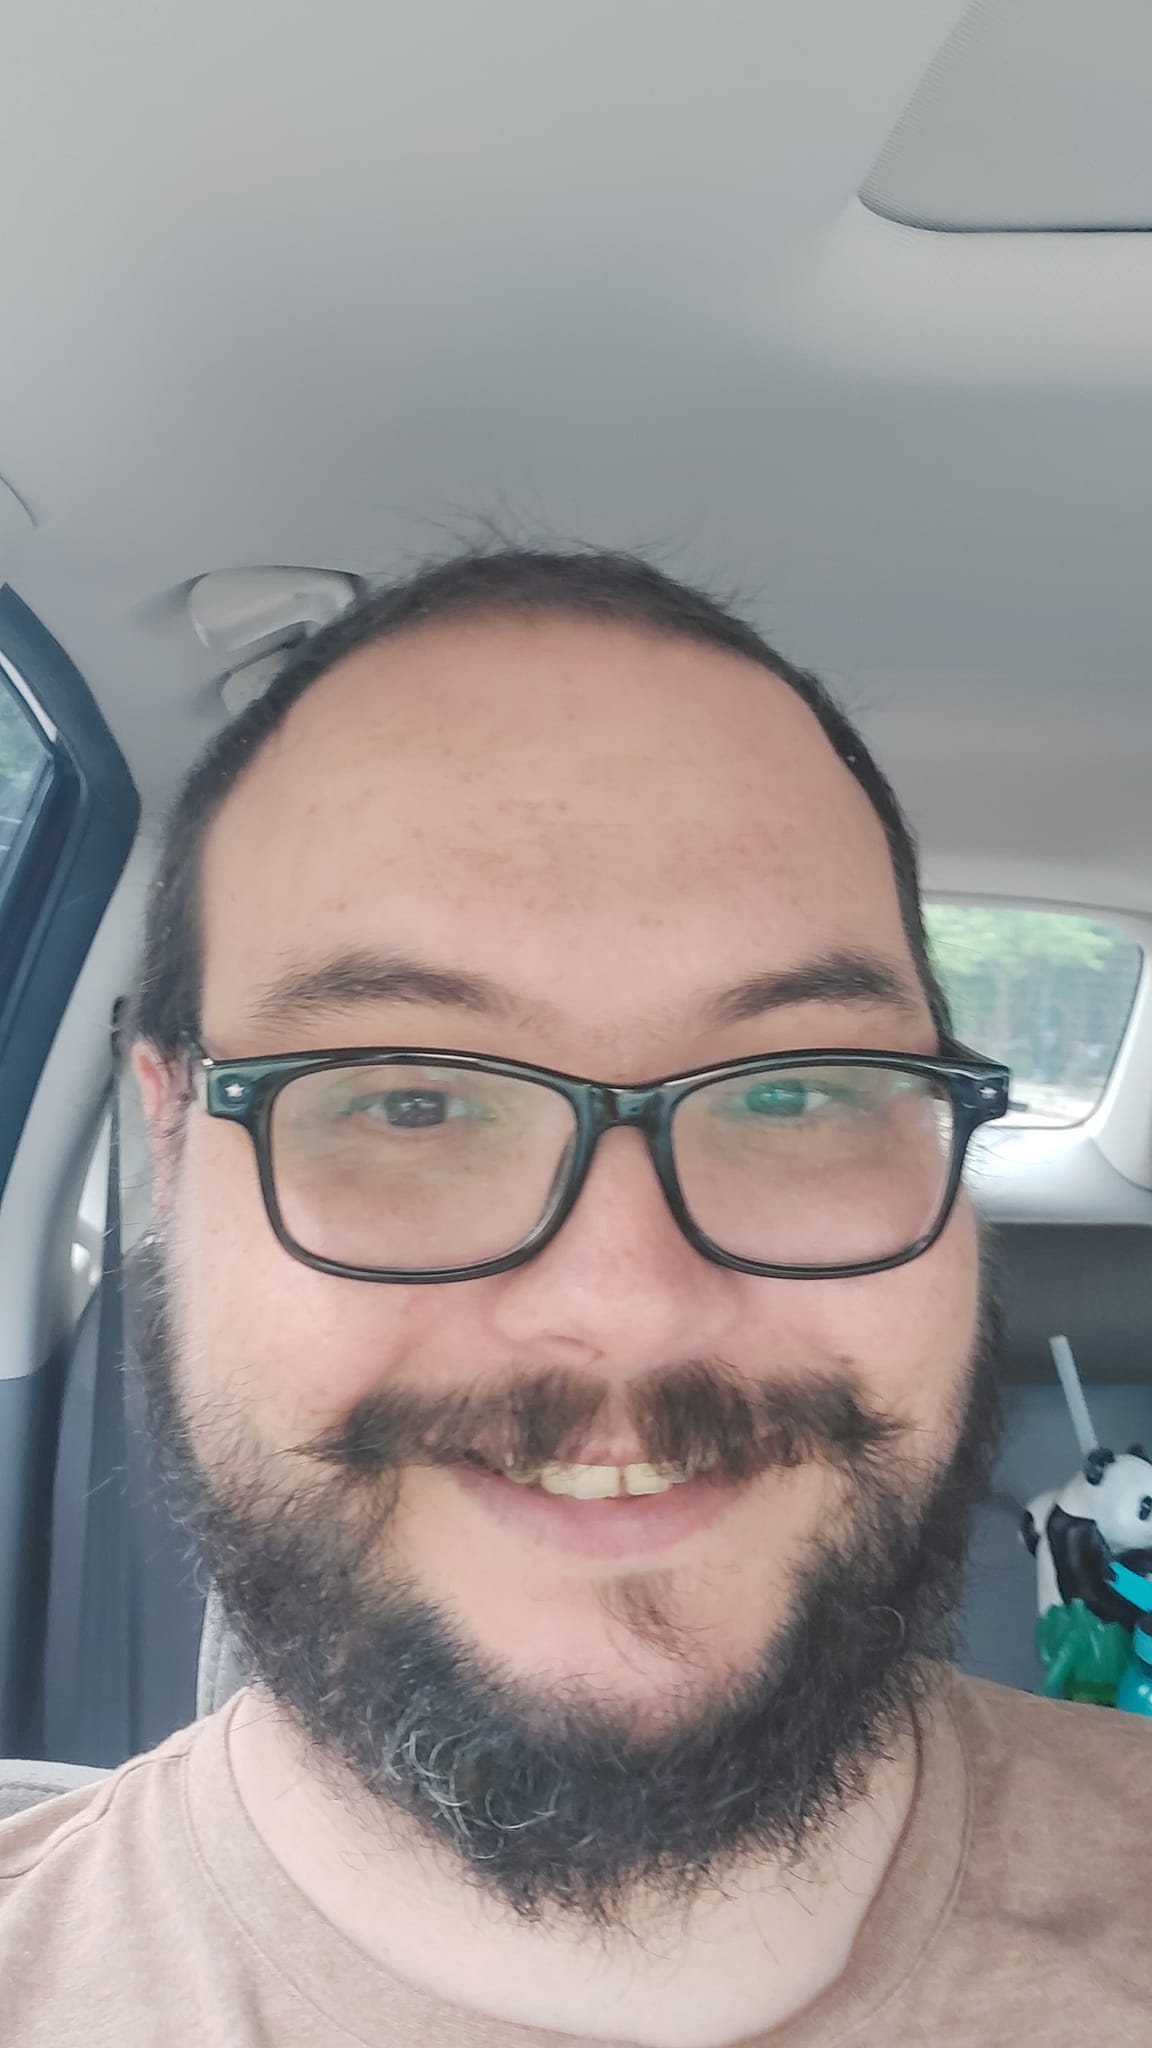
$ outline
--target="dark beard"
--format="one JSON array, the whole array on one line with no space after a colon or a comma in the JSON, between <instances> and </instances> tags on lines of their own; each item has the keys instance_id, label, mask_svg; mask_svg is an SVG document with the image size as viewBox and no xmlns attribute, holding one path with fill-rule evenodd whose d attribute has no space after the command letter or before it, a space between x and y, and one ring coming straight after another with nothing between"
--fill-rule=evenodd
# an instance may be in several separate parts
<instances>
[{"instance_id":1,"label":"dark beard","mask_svg":"<svg viewBox=\"0 0 1152 2048\"><path fill-rule=\"evenodd\" d=\"M929 1475L890 1448L903 1431L841 1376L749 1391L702 1365L665 1376L632 1415L653 1460L709 1450L727 1477L824 1458L849 1475L849 1512L817 1540L796 1585L788 1619L755 1668L706 1706L686 1704L659 1729L639 1733L625 1710L604 1705L577 1684L543 1698L494 1669L411 1584L381 1571L381 1549L403 1463L510 1455L555 1456L601 1404L604 1389L553 1376L501 1394L425 1402L410 1392L376 1393L326 1436L296 1452L304 1479L285 1497L235 1442L209 1474L180 1401L162 1250L155 1242L136 1255L137 1353L149 1424L178 1518L185 1524L259 1681L304 1735L317 1773L368 1817L402 1813L465 1874L527 1921L561 1912L599 1930L626 1927L636 1900L682 1909L751 1856L797 1868L866 1789L875 1764L908 1736L917 1708L951 1650L971 1509L984 1493L998 1432L994 1307L986 1300L953 1454ZM674 1654L678 1632L661 1605L659 1576L636 1575L608 1594L615 1621Z\"/></svg>"}]
</instances>

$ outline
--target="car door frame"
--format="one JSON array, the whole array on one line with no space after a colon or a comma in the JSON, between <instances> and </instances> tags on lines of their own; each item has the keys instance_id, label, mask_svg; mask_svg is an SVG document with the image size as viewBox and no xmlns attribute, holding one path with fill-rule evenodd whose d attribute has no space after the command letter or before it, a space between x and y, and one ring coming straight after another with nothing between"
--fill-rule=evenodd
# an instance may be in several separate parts
<instances>
[{"instance_id":1,"label":"car door frame","mask_svg":"<svg viewBox=\"0 0 1152 2048\"><path fill-rule=\"evenodd\" d=\"M54 776L19 855L0 933L0 1063L5 1081L0 1096L0 1197L3 1192L48 1050L93 939L135 839L140 819L140 800L128 766L77 666L14 590L0 587L0 658L50 723Z\"/></svg>"},{"instance_id":2,"label":"car door frame","mask_svg":"<svg viewBox=\"0 0 1152 2048\"><path fill-rule=\"evenodd\" d=\"M45 1065L92 944L137 837L141 802L123 756L76 664L13 589L0 587L0 684L25 697L49 744L53 771L42 800L29 820L5 883L0 955L0 1225L3 1221L3 1196ZM54 1472L65 1361L52 1354L0 1380L0 1754L29 1754L39 1713L49 1573ZM20 1331L9 1332L20 1354Z\"/></svg>"}]
</instances>

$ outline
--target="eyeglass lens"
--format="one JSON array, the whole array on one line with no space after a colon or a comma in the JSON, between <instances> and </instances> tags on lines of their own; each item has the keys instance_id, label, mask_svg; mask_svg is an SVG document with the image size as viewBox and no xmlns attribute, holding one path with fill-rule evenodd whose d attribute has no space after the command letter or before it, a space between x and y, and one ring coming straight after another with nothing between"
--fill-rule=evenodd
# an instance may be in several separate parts
<instances>
[{"instance_id":1,"label":"eyeglass lens","mask_svg":"<svg viewBox=\"0 0 1152 2048\"><path fill-rule=\"evenodd\" d=\"M564 1095L543 1083L462 1067L390 1062L324 1070L296 1077L275 1098L271 1119L271 1167L283 1226L298 1248L313 1256L363 1270L433 1271L486 1263L516 1250L551 1213L563 1189L577 1133L576 1113ZM946 1195L952 1161L954 1116L947 1088L932 1077L897 1069L816 1064L734 1075L701 1085L679 1101L672 1119L672 1150L684 1203L700 1231L727 1253L758 1263L817 1270L895 1257L931 1231Z\"/></svg>"}]
</instances>

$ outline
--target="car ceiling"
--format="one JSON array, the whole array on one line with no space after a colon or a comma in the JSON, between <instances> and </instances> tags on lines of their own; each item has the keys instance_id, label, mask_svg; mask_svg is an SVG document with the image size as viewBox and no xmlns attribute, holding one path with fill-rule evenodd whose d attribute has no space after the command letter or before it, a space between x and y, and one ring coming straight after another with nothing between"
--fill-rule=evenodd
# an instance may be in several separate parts
<instances>
[{"instance_id":1,"label":"car ceiling","mask_svg":"<svg viewBox=\"0 0 1152 2048\"><path fill-rule=\"evenodd\" d=\"M195 640L184 603L190 580L219 567L280 563L389 574L494 520L515 536L635 545L737 597L785 653L822 671L861 717L920 825L934 883L1152 911L1147 822L1152 730L1147 611L1152 409L1152 238L1146 233L937 233L885 218L857 196L930 65L970 9L947 0L331 0L323 9L302 0L12 0L5 12L0 251L3 292L0 471L36 523L0 522L4 570L89 677L152 809L222 714L211 655ZM1052 5L1065 24L1119 0Z\"/></svg>"}]
</instances>

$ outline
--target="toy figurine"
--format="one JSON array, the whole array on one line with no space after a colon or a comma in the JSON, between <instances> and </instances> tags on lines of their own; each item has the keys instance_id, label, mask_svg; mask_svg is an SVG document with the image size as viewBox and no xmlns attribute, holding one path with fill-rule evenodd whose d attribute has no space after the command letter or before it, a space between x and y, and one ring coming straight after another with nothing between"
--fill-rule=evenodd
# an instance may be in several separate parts
<instances>
[{"instance_id":1,"label":"toy figurine","mask_svg":"<svg viewBox=\"0 0 1152 2048\"><path fill-rule=\"evenodd\" d=\"M1022 1538L1037 1564L1039 1611L1062 1601L1082 1600L1101 1620L1128 1625L1131 1610L1108 1579L1108 1566L1116 1556L1140 1574L1152 1570L1152 1464L1142 1446L1134 1444L1122 1455L1094 1446L1086 1455L1083 1466L1062 1489L1041 1494L1028 1504L1022 1520Z\"/></svg>"},{"instance_id":2,"label":"toy figurine","mask_svg":"<svg viewBox=\"0 0 1152 2048\"><path fill-rule=\"evenodd\" d=\"M1039 1615L1033 1641L1043 1673L1040 1690L1046 1696L1106 1707L1117 1706L1120 1685L1129 1661L1130 1636L1122 1625L1101 1621L1081 1599L1075 1599L1068 1604L1054 1604Z\"/></svg>"},{"instance_id":3,"label":"toy figurine","mask_svg":"<svg viewBox=\"0 0 1152 2048\"><path fill-rule=\"evenodd\" d=\"M1110 1582L1136 1609L1139 1617L1133 1631L1131 1659L1119 1683L1116 1704L1120 1709L1152 1717L1152 1635L1142 1623L1152 1611L1152 1583L1115 1561L1109 1569Z\"/></svg>"},{"instance_id":4,"label":"toy figurine","mask_svg":"<svg viewBox=\"0 0 1152 2048\"><path fill-rule=\"evenodd\" d=\"M1134 1626L1143 1603L1130 1597L1132 1587L1152 1575L1152 1461L1139 1444L1120 1455L1098 1446L1068 1341L1053 1337L1051 1347L1083 1454L1083 1465L1064 1487L1037 1495L1022 1514L1021 1535L1037 1566L1038 1619L1034 1641L1045 1673L1041 1689L1045 1694L1110 1706L1127 1705L1139 1692L1131 1677Z\"/></svg>"}]
</instances>

